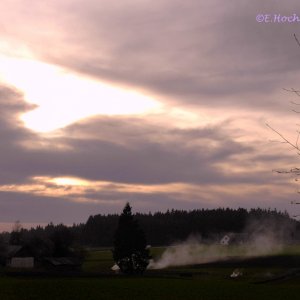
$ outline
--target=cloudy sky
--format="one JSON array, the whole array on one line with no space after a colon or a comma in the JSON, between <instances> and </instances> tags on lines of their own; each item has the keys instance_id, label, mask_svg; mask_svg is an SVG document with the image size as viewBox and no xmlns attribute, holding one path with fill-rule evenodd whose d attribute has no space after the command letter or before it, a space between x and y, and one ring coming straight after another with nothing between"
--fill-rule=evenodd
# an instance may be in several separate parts
<instances>
[{"instance_id":1,"label":"cloudy sky","mask_svg":"<svg viewBox=\"0 0 300 300\"><path fill-rule=\"evenodd\" d=\"M19 220L24 224L44 224L51 221L68 223L84 222L90 214L120 212L126 201L131 203L135 211L145 212L172 209L190 209L228 207L256 207L285 209L292 214L300 213L290 202L297 199L297 184L290 175L278 175L271 170L295 167L300 163L297 153L287 145L272 141L278 139L275 133L266 127L267 122L294 142L297 136L297 124L299 118L291 101L299 101L296 94L283 89L300 88L300 48L293 35L300 35L300 1L252 0L220 0L159 0L125 0L121 1L103 0L2 0L0 16L0 211L1 228L8 228L12 222Z\"/></svg>"}]
</instances>

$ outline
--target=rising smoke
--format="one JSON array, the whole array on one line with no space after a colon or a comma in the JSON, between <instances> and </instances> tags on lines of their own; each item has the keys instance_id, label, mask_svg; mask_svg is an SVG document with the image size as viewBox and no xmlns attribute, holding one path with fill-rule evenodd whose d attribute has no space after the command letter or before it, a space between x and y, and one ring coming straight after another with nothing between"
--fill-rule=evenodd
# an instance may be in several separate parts
<instances>
[{"instance_id":1,"label":"rising smoke","mask_svg":"<svg viewBox=\"0 0 300 300\"><path fill-rule=\"evenodd\" d=\"M220 239L215 239L215 243L203 243L201 237L191 236L185 241L170 246L166 249L158 260L151 261L148 267L150 269L162 269L173 266L179 266L208 263L225 260L235 257L249 257L276 254L280 252L289 239L292 228L288 225L276 222L273 220L251 220L247 225L243 233L237 235L244 237L242 241L236 240L234 245L230 245L228 246L220 244ZM234 234L229 234L229 236L234 237Z\"/></svg>"}]
</instances>

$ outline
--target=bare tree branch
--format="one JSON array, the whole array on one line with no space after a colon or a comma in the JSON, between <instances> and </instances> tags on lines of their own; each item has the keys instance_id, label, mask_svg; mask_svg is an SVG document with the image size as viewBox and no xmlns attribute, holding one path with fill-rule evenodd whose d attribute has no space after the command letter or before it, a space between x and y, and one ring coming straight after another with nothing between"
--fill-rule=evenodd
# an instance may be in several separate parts
<instances>
[{"instance_id":1,"label":"bare tree branch","mask_svg":"<svg viewBox=\"0 0 300 300\"><path fill-rule=\"evenodd\" d=\"M297 103L293 101L290 101L291 104L295 105L299 105L300 107L300 103Z\"/></svg>"},{"instance_id":2,"label":"bare tree branch","mask_svg":"<svg viewBox=\"0 0 300 300\"><path fill-rule=\"evenodd\" d=\"M282 140L283 140L288 144L298 151L300 151L299 147L296 145L292 143L287 139L279 132L273 128L268 124L266 122L266 126L269 128L282 138Z\"/></svg>"},{"instance_id":3,"label":"bare tree branch","mask_svg":"<svg viewBox=\"0 0 300 300\"><path fill-rule=\"evenodd\" d=\"M300 202L295 201L291 201L291 204L300 204Z\"/></svg>"},{"instance_id":4,"label":"bare tree branch","mask_svg":"<svg viewBox=\"0 0 300 300\"><path fill-rule=\"evenodd\" d=\"M290 92L296 94L298 96L300 96L300 91L298 90L293 89L295 88L288 89L284 88L282 89L288 92Z\"/></svg>"},{"instance_id":5,"label":"bare tree branch","mask_svg":"<svg viewBox=\"0 0 300 300\"><path fill-rule=\"evenodd\" d=\"M295 131L297 132L297 136L296 141L297 142L293 143L289 140L282 134L266 123L266 126L274 132L282 139L283 143L287 143L289 145L293 148L297 150L297 154L300 155L300 145L299 147L300 132L299 130ZM295 177L295 181L299 181L300 173L300 168L292 168L289 170L276 170L274 171L280 174L291 174ZM296 96L300 97L300 91L293 88L289 89L283 88L285 91L294 93ZM300 47L300 42L297 37L295 33L293 34L294 38L298 46ZM300 102L290 101L291 104L298 106L300 106ZM291 204L300 204L300 202L295 201L291 201ZM300 111L296 110L297 109L292 109L292 111L296 113L300 113ZM300 217L300 215L295 215L292 217L296 218ZM300 194L300 189L296 192ZM299 126L298 124L295 125Z\"/></svg>"},{"instance_id":6,"label":"bare tree branch","mask_svg":"<svg viewBox=\"0 0 300 300\"><path fill-rule=\"evenodd\" d=\"M294 37L299 47L300 47L300 43L295 33L294 32Z\"/></svg>"}]
</instances>

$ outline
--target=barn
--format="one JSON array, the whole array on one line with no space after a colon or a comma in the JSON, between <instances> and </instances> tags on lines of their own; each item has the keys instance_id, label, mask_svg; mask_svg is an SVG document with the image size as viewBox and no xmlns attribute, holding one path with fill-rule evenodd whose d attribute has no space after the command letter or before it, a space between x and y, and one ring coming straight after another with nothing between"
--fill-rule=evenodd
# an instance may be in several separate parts
<instances>
[{"instance_id":1,"label":"barn","mask_svg":"<svg viewBox=\"0 0 300 300\"><path fill-rule=\"evenodd\" d=\"M6 266L13 268L25 268L27 269L34 268L34 258L31 252L27 247L19 245L9 245L6 250Z\"/></svg>"}]
</instances>

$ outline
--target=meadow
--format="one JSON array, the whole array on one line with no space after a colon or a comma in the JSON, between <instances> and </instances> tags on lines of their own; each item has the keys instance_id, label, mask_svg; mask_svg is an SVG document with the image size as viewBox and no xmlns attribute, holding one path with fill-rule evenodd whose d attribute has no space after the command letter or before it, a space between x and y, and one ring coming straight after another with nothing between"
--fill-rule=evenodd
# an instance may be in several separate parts
<instances>
[{"instance_id":1,"label":"meadow","mask_svg":"<svg viewBox=\"0 0 300 300\"><path fill-rule=\"evenodd\" d=\"M300 247L290 246L275 255L256 258L252 260L237 258L238 249L232 247L232 259L225 260L218 263L214 262L201 265L195 265L172 267L161 270L149 270L141 277L129 277L114 273L110 269L113 263L110 249L90 249L83 265L83 273L73 277L58 276L54 277L48 276L10 276L3 274L0 278L0 299L7 300L26 299L30 300L41 299L50 300L70 299L74 300L89 299L214 299L237 299L241 300L264 299L298 299L300 292ZM161 248L152 248L152 254L157 260L165 249ZM242 275L234 279L229 277L238 266Z\"/></svg>"}]
</instances>

